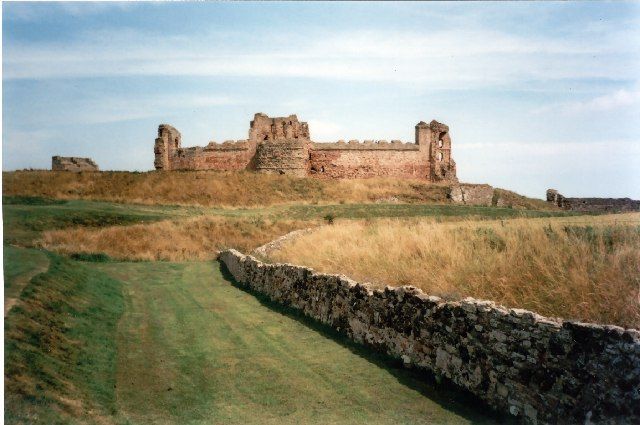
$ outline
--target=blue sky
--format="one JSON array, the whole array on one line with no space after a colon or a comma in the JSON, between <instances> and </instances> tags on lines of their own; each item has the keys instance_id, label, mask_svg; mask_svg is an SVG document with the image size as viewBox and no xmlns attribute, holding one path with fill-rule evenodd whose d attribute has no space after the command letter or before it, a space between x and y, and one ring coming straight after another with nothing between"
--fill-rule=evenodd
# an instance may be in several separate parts
<instances>
[{"instance_id":1,"label":"blue sky","mask_svg":"<svg viewBox=\"0 0 640 425\"><path fill-rule=\"evenodd\" d=\"M158 124L167 122L181 130L184 146L205 145L209 140L246 139L249 122L256 111L275 116L293 113L309 122L312 138L318 142L345 139L400 139L412 142L415 123L436 119L449 125L460 179L507 188L529 196L542 197L549 186L568 196L640 197L640 3L319 3L3 3L3 169L49 168L51 155L92 156L104 170L148 170L153 168L153 144Z\"/></svg>"}]
</instances>

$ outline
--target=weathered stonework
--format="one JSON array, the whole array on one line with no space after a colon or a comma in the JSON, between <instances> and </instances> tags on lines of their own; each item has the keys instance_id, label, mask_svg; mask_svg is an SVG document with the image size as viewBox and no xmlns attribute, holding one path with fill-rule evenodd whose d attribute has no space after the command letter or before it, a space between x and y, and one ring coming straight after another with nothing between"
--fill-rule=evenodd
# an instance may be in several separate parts
<instances>
[{"instance_id":1,"label":"weathered stonework","mask_svg":"<svg viewBox=\"0 0 640 425\"><path fill-rule=\"evenodd\" d=\"M334 328L356 341L400 359L408 366L422 368L444 377L477 396L499 412L506 412L531 424L640 424L640 331L611 326L582 323L546 318L526 310L504 308L491 302L468 298L458 302L446 302L409 286L380 289L353 281L343 276L318 273L308 268L285 264L267 264L233 250L221 252L219 258L238 283Z\"/></svg>"},{"instance_id":2,"label":"weathered stonework","mask_svg":"<svg viewBox=\"0 0 640 425\"><path fill-rule=\"evenodd\" d=\"M70 171L74 172L89 171L100 171L98 166L91 158L70 157L52 156L52 171Z\"/></svg>"},{"instance_id":3,"label":"weathered stonework","mask_svg":"<svg viewBox=\"0 0 640 425\"><path fill-rule=\"evenodd\" d=\"M629 198L567 198L560 194L554 189L548 189L546 193L546 201L566 210L585 212L633 212L640 211L640 200L633 200Z\"/></svg>"},{"instance_id":4,"label":"weathered stonework","mask_svg":"<svg viewBox=\"0 0 640 425\"><path fill-rule=\"evenodd\" d=\"M348 143L341 141L334 143L316 143L311 140L307 122L300 122L296 116L271 118L259 112L250 123L249 139L239 141L229 141L222 144L211 142L205 147L181 148L181 134L174 128L165 124L160 125L155 143L155 167L159 170L252 170L265 173L289 174L297 176L312 176L318 178L364 178L382 176L422 179L435 182L440 181L457 182L455 163L451 157L451 142L448 126L434 121L428 124L421 122L415 126L415 143L403 143L399 141L367 141L363 143L353 140Z\"/></svg>"},{"instance_id":5,"label":"weathered stonework","mask_svg":"<svg viewBox=\"0 0 640 425\"><path fill-rule=\"evenodd\" d=\"M490 206L493 204L494 188L487 184L459 184L455 185L452 185L449 194L449 198L455 203L470 205Z\"/></svg>"}]
</instances>

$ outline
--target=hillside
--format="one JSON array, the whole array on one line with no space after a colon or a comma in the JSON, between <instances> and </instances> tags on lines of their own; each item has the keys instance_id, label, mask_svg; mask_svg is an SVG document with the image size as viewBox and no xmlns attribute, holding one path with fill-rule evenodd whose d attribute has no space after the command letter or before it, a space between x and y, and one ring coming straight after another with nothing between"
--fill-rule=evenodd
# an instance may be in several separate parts
<instances>
[{"instance_id":1,"label":"hillside","mask_svg":"<svg viewBox=\"0 0 640 425\"><path fill-rule=\"evenodd\" d=\"M315 204L320 203L411 203L444 204L449 203L449 186L412 180L382 178L351 180L321 180L309 178L298 178L282 175L269 175L246 172L187 171L183 172L88 172L78 173L43 171L3 172L3 196L38 196L57 199L78 199L154 205L186 205L244 207L254 207L295 203ZM501 206L542 210L551 210L556 208L541 200L527 198L510 192L496 189L494 193L493 206L502 198Z\"/></svg>"}]
</instances>

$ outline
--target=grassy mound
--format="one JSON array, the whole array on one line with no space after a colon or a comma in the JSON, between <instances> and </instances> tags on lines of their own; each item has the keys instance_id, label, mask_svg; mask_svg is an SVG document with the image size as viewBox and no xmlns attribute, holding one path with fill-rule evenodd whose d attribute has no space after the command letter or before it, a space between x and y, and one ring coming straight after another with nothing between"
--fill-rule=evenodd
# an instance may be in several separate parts
<instances>
[{"instance_id":1,"label":"grassy mound","mask_svg":"<svg viewBox=\"0 0 640 425\"><path fill-rule=\"evenodd\" d=\"M48 271L33 278L22 292L20 303L12 309L5 321L5 423L64 423L73 420L95 423L115 412L116 324L124 309L121 283L96 270L54 254L48 254L50 266Z\"/></svg>"},{"instance_id":2,"label":"grassy mound","mask_svg":"<svg viewBox=\"0 0 640 425\"><path fill-rule=\"evenodd\" d=\"M305 203L311 204L324 203L408 203L445 204L450 202L448 198L449 188L444 184L433 184L417 180L385 178L342 180L320 180L312 178L299 178L283 175L269 175L247 172L187 171L159 172L101 172L82 173L39 171L3 172L3 194L15 198L30 196L35 198L34 202L45 202L49 199L63 200L74 199L95 200L152 205L185 205L247 207L261 207L280 204ZM494 198L503 200L499 206L508 206L516 208L550 209L554 207L545 202L524 197L508 191L499 191Z\"/></svg>"}]
</instances>

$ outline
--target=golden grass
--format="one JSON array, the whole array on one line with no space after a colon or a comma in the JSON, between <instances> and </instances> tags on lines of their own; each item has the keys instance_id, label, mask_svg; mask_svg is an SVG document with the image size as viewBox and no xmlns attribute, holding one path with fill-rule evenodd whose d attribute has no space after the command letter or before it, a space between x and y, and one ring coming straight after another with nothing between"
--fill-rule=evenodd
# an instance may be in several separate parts
<instances>
[{"instance_id":1,"label":"golden grass","mask_svg":"<svg viewBox=\"0 0 640 425\"><path fill-rule=\"evenodd\" d=\"M175 221L168 220L149 224L139 224L128 226L115 226L96 229L81 227L43 232L42 237L37 243L40 247L64 254L82 254L103 253L114 259L121 260L146 260L181 261L214 259L218 250L229 248L235 248L247 252L293 230L312 226L316 223L309 221L271 221L259 219L232 219L216 217L199 217L185 220Z\"/></svg>"},{"instance_id":2,"label":"golden grass","mask_svg":"<svg viewBox=\"0 0 640 425\"><path fill-rule=\"evenodd\" d=\"M407 203L447 203L448 186L440 184L431 184L424 181L386 178L343 180L321 180L310 178L299 178L283 175L268 175L251 172L180 171L168 172L85 172L81 173L40 171L3 172L3 195L26 196L38 196L60 199L75 199L98 200L125 203L249 207L254 207L292 203L364 203L382 201L395 201ZM505 205L522 206L532 206L536 209L555 209L551 204L513 194Z\"/></svg>"},{"instance_id":3,"label":"golden grass","mask_svg":"<svg viewBox=\"0 0 640 425\"><path fill-rule=\"evenodd\" d=\"M321 180L310 178L299 178L283 175L268 175L251 172L222 172L208 171L131 173L127 172L91 172L81 173L38 171L3 172L3 195L38 196L60 199L79 199L98 200L128 203L221 206L263 206L288 203L349 202L370 202L395 197L403 201L447 203L447 190L446 186L429 184L425 182L395 179L335 180Z\"/></svg>"},{"instance_id":4,"label":"golden grass","mask_svg":"<svg viewBox=\"0 0 640 425\"><path fill-rule=\"evenodd\" d=\"M509 307L526 308L548 316L554 316L640 328L640 213L590 217L585 216L482 222L437 223L426 219L348 222L322 227L293 241L270 255L271 259L309 266L323 272L342 273L361 281L394 285L414 285L429 293L452 299L467 297L492 300Z\"/></svg>"}]
</instances>

